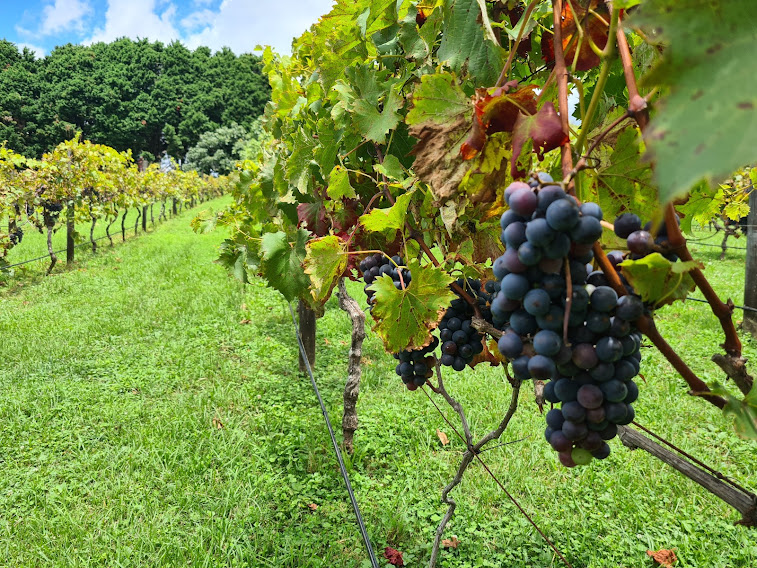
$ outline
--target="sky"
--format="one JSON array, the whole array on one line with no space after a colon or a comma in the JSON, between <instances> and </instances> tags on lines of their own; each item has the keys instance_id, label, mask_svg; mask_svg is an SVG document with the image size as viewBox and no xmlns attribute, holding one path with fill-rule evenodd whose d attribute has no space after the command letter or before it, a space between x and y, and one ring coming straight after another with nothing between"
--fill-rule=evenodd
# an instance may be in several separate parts
<instances>
[{"instance_id":1,"label":"sky","mask_svg":"<svg viewBox=\"0 0 757 568\"><path fill-rule=\"evenodd\" d=\"M0 0L0 37L34 51L40 56L46 55L56 46L68 43L85 44L101 41L108 42L120 37L141 38L167 43L177 39L192 49L202 44L216 50L229 46L235 53L254 52L256 45L270 45L281 54L290 54L292 39L305 31L332 7L333 0Z\"/></svg>"}]
</instances>

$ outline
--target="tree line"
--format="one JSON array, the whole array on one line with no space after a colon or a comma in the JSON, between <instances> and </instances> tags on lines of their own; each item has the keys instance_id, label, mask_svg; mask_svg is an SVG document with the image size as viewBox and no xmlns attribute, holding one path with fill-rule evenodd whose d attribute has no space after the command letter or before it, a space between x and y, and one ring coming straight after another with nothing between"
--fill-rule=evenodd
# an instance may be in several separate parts
<instances>
[{"instance_id":1,"label":"tree line","mask_svg":"<svg viewBox=\"0 0 757 568\"><path fill-rule=\"evenodd\" d=\"M27 48L20 50L11 42L0 40L0 140L6 140L9 147L28 157L38 157L81 131L83 139L110 146L119 151L131 150L135 156L148 153L155 157L166 151L173 156L183 158L198 141L203 133L237 124L249 128L262 111L271 93L258 56L246 53L236 56L228 47L214 53L207 46L191 50L178 42L167 44L122 38L109 43L96 43L89 46L68 44L57 47L47 56L39 58Z\"/></svg>"}]
</instances>

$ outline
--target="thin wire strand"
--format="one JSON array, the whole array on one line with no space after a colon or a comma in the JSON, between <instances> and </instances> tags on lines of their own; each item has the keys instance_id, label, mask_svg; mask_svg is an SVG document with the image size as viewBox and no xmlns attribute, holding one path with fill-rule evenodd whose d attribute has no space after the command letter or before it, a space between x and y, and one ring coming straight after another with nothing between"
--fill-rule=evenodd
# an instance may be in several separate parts
<instances>
[{"instance_id":1,"label":"thin wire strand","mask_svg":"<svg viewBox=\"0 0 757 568\"><path fill-rule=\"evenodd\" d=\"M45 259L51 258L51 256L48 252L48 254L32 259L26 260L21 262L6 266L0 266L0 270L5 270L26 264L34 262ZM92 241L84 241L84 242L74 245L74 248L78 248L84 246L91 246ZM67 251L67 247L53 252L53 254L57 254L62 253ZM110 237L106 235L93 240L96 242Z\"/></svg>"},{"instance_id":2,"label":"thin wire strand","mask_svg":"<svg viewBox=\"0 0 757 568\"><path fill-rule=\"evenodd\" d=\"M345 483L361 534L373 568L379 568L379 564L372 547L371 542L356 499L349 478L328 414L327 410L316 383L302 339L300 335L291 302L290 301L289 308L301 357L304 362L328 429L331 440L338 462Z\"/></svg>"},{"instance_id":3,"label":"thin wire strand","mask_svg":"<svg viewBox=\"0 0 757 568\"><path fill-rule=\"evenodd\" d=\"M746 306L742 306L734 305L733 307L744 311L757 312L757 308L750 307ZM710 304L707 300L703 299L690 297L686 297L683 301L693 301Z\"/></svg>"},{"instance_id":4,"label":"thin wire strand","mask_svg":"<svg viewBox=\"0 0 757 568\"><path fill-rule=\"evenodd\" d=\"M519 503L510 493L496 476L489 468L480 456L478 452L472 451L473 447L469 447L475 457L486 471L500 488L536 530L562 561L568 568L573 568L569 561L563 555ZM427 397L443 419L463 443L467 446L466 440L449 420L441 409L432 398L426 389L421 387Z\"/></svg>"}]
</instances>

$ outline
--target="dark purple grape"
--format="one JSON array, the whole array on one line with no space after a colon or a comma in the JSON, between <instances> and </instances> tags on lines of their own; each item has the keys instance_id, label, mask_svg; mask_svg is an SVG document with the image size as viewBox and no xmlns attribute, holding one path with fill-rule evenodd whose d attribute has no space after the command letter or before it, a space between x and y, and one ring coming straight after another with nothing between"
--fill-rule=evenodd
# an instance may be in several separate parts
<instances>
[{"instance_id":1,"label":"dark purple grape","mask_svg":"<svg viewBox=\"0 0 757 568\"><path fill-rule=\"evenodd\" d=\"M528 371L531 377L542 380L546 380L556 376L556 366L552 359L538 354L532 357L531 357L528 363Z\"/></svg>"},{"instance_id":2,"label":"dark purple grape","mask_svg":"<svg viewBox=\"0 0 757 568\"><path fill-rule=\"evenodd\" d=\"M579 219L579 222L570 230L570 236L573 241L579 244L591 244L598 240L602 235L603 229L599 219L593 216L584 216Z\"/></svg>"},{"instance_id":3,"label":"dark purple grape","mask_svg":"<svg viewBox=\"0 0 757 568\"><path fill-rule=\"evenodd\" d=\"M569 231L579 222L579 209L574 200L567 198L563 198L555 201L548 206L546 210L546 218L550 227L556 231Z\"/></svg>"},{"instance_id":4,"label":"dark purple grape","mask_svg":"<svg viewBox=\"0 0 757 568\"><path fill-rule=\"evenodd\" d=\"M550 228L546 220L542 218L538 218L529 221L525 229L525 236L529 242L540 247L544 247L548 245L552 242L556 235L555 231Z\"/></svg>"},{"instance_id":5,"label":"dark purple grape","mask_svg":"<svg viewBox=\"0 0 757 568\"><path fill-rule=\"evenodd\" d=\"M519 181L514 181L505 189L504 194L504 200L509 206L512 195L517 191L523 189L531 191L530 187L527 183Z\"/></svg>"},{"instance_id":6,"label":"dark purple grape","mask_svg":"<svg viewBox=\"0 0 757 568\"><path fill-rule=\"evenodd\" d=\"M591 310L587 313L586 320L586 327L594 333L599 334L605 333L610 329L611 321L609 313Z\"/></svg>"},{"instance_id":7,"label":"dark purple grape","mask_svg":"<svg viewBox=\"0 0 757 568\"><path fill-rule=\"evenodd\" d=\"M612 363L600 362L590 372L591 377L597 382L603 382L611 380L615 375L616 371L616 367Z\"/></svg>"},{"instance_id":8,"label":"dark purple grape","mask_svg":"<svg viewBox=\"0 0 757 568\"><path fill-rule=\"evenodd\" d=\"M590 297L591 307L595 310L602 312L609 312L615 308L618 300L618 296L614 289L608 286L599 286L595 288Z\"/></svg>"},{"instance_id":9,"label":"dark purple grape","mask_svg":"<svg viewBox=\"0 0 757 568\"><path fill-rule=\"evenodd\" d=\"M553 331L543 329L536 333L533 338L533 347L537 354L549 357L554 357L559 353L562 347L562 341L559 335Z\"/></svg>"},{"instance_id":10,"label":"dark purple grape","mask_svg":"<svg viewBox=\"0 0 757 568\"><path fill-rule=\"evenodd\" d=\"M518 357L511 362L513 371L515 378L522 381L527 380L531 378L528 367L530 358L526 355L521 355L523 356Z\"/></svg>"},{"instance_id":11,"label":"dark purple grape","mask_svg":"<svg viewBox=\"0 0 757 568\"><path fill-rule=\"evenodd\" d=\"M504 243L509 247L517 248L527 240L526 235L526 224L522 222L514 222L509 224L502 234Z\"/></svg>"},{"instance_id":12,"label":"dark purple grape","mask_svg":"<svg viewBox=\"0 0 757 568\"><path fill-rule=\"evenodd\" d=\"M510 325L515 332L523 336L535 333L538 329L536 321L533 315L524 310L519 310L512 313L510 317Z\"/></svg>"},{"instance_id":13,"label":"dark purple grape","mask_svg":"<svg viewBox=\"0 0 757 568\"><path fill-rule=\"evenodd\" d=\"M603 430L599 431L601 437L605 440L609 440L613 438L617 435L618 431L617 425L613 423L609 423Z\"/></svg>"},{"instance_id":14,"label":"dark purple grape","mask_svg":"<svg viewBox=\"0 0 757 568\"><path fill-rule=\"evenodd\" d=\"M561 429L565 419L561 410L556 408L554 408L547 412L546 417L546 421L547 425L557 431Z\"/></svg>"},{"instance_id":15,"label":"dark purple grape","mask_svg":"<svg viewBox=\"0 0 757 568\"><path fill-rule=\"evenodd\" d=\"M536 316L536 319L538 327L544 330L556 331L561 331L563 326L564 310L558 306L551 305L547 314L540 316Z\"/></svg>"},{"instance_id":16,"label":"dark purple grape","mask_svg":"<svg viewBox=\"0 0 757 568\"><path fill-rule=\"evenodd\" d=\"M606 444L599 434L598 432L590 430L587 435L584 439L579 442L579 447L583 449L591 452L597 450Z\"/></svg>"},{"instance_id":17,"label":"dark purple grape","mask_svg":"<svg viewBox=\"0 0 757 568\"><path fill-rule=\"evenodd\" d=\"M588 384L580 387L577 393L577 400L585 409L593 409L601 407L604 400L603 391L595 385Z\"/></svg>"},{"instance_id":18,"label":"dark purple grape","mask_svg":"<svg viewBox=\"0 0 757 568\"><path fill-rule=\"evenodd\" d=\"M550 381L545 384L543 393L545 400L551 403L555 404L560 402L556 395L554 391L554 386L556 381Z\"/></svg>"},{"instance_id":19,"label":"dark purple grape","mask_svg":"<svg viewBox=\"0 0 757 568\"><path fill-rule=\"evenodd\" d=\"M560 452L569 451L573 447L573 442L568 439L561 430L555 430L550 437L549 442L552 448L556 451Z\"/></svg>"},{"instance_id":20,"label":"dark purple grape","mask_svg":"<svg viewBox=\"0 0 757 568\"><path fill-rule=\"evenodd\" d=\"M622 251L610 251L606 256L613 266L614 268L624 260Z\"/></svg>"},{"instance_id":21,"label":"dark purple grape","mask_svg":"<svg viewBox=\"0 0 757 568\"><path fill-rule=\"evenodd\" d=\"M498 349L502 355L503 355L508 359L514 359L522 353L523 349L523 343L519 335L513 331L509 333L505 333L498 341Z\"/></svg>"},{"instance_id":22,"label":"dark purple grape","mask_svg":"<svg viewBox=\"0 0 757 568\"><path fill-rule=\"evenodd\" d=\"M596 287L607 286L608 282L607 278L604 273L600 270L595 270L590 273L587 277L587 283Z\"/></svg>"},{"instance_id":23,"label":"dark purple grape","mask_svg":"<svg viewBox=\"0 0 757 568\"><path fill-rule=\"evenodd\" d=\"M645 256L651 252L654 245L654 241L650 233L646 231L640 230L641 231L636 231L630 234L627 239L627 247L631 252L641 256Z\"/></svg>"},{"instance_id":24,"label":"dark purple grape","mask_svg":"<svg viewBox=\"0 0 757 568\"><path fill-rule=\"evenodd\" d=\"M564 199L566 195L563 189L558 185L546 185L541 188L538 193L538 203L537 210L541 213L545 213L550 204L557 200Z\"/></svg>"},{"instance_id":25,"label":"dark purple grape","mask_svg":"<svg viewBox=\"0 0 757 568\"><path fill-rule=\"evenodd\" d=\"M548 293L542 289L533 289L527 292L523 300L523 306L526 311L533 316L541 316L545 315L549 312L551 301Z\"/></svg>"},{"instance_id":26,"label":"dark purple grape","mask_svg":"<svg viewBox=\"0 0 757 568\"><path fill-rule=\"evenodd\" d=\"M563 403L561 414L565 420L569 420L575 423L580 423L585 421L587 417L587 410L578 402L574 401L571 401Z\"/></svg>"},{"instance_id":27,"label":"dark purple grape","mask_svg":"<svg viewBox=\"0 0 757 568\"><path fill-rule=\"evenodd\" d=\"M532 267L536 265L541 261L543 254L541 248L526 240L518 249L518 258L522 264L528 267Z\"/></svg>"},{"instance_id":28,"label":"dark purple grape","mask_svg":"<svg viewBox=\"0 0 757 568\"><path fill-rule=\"evenodd\" d=\"M598 339L596 346L596 354L600 361L605 362L612 363L621 359L623 355L623 346L619 339L609 336Z\"/></svg>"},{"instance_id":29,"label":"dark purple grape","mask_svg":"<svg viewBox=\"0 0 757 568\"><path fill-rule=\"evenodd\" d=\"M571 298L571 311L582 312L587 309L589 302L589 295L585 288L581 287L574 287ZM562 304L565 305L566 303L564 298Z\"/></svg>"},{"instance_id":30,"label":"dark purple grape","mask_svg":"<svg viewBox=\"0 0 757 568\"><path fill-rule=\"evenodd\" d=\"M643 314L644 308L642 301L637 296L629 295L625 295L618 299L615 315L627 321L632 322L638 319Z\"/></svg>"},{"instance_id":31,"label":"dark purple grape","mask_svg":"<svg viewBox=\"0 0 757 568\"><path fill-rule=\"evenodd\" d=\"M603 213L601 208L598 204L591 202L585 202L579 208L582 216L590 216L595 218L600 221L603 219Z\"/></svg>"},{"instance_id":32,"label":"dark purple grape","mask_svg":"<svg viewBox=\"0 0 757 568\"><path fill-rule=\"evenodd\" d=\"M570 379L566 378L560 378L555 384L554 389L555 395L562 403L575 401L579 387L577 384Z\"/></svg>"},{"instance_id":33,"label":"dark purple grape","mask_svg":"<svg viewBox=\"0 0 757 568\"><path fill-rule=\"evenodd\" d=\"M591 452L592 456L597 459L601 460L605 459L610 456L611 451L610 446L605 442L600 448Z\"/></svg>"},{"instance_id":34,"label":"dark purple grape","mask_svg":"<svg viewBox=\"0 0 757 568\"><path fill-rule=\"evenodd\" d=\"M574 346L573 351L572 361L579 369L589 370L596 366L599 361L594 346L588 343L582 343Z\"/></svg>"},{"instance_id":35,"label":"dark purple grape","mask_svg":"<svg viewBox=\"0 0 757 568\"><path fill-rule=\"evenodd\" d=\"M627 418L629 406L621 402L616 403L612 402L608 402L605 406L606 419L613 424L620 424Z\"/></svg>"},{"instance_id":36,"label":"dark purple grape","mask_svg":"<svg viewBox=\"0 0 757 568\"><path fill-rule=\"evenodd\" d=\"M641 219L636 215L632 213L625 213L616 218L614 225L614 229L617 236L622 239L626 239L633 233L641 229Z\"/></svg>"},{"instance_id":37,"label":"dark purple grape","mask_svg":"<svg viewBox=\"0 0 757 568\"><path fill-rule=\"evenodd\" d=\"M566 420L563 425L562 432L568 439L575 442L581 440L587 436L589 431L585 423L576 423Z\"/></svg>"},{"instance_id":38,"label":"dark purple grape","mask_svg":"<svg viewBox=\"0 0 757 568\"><path fill-rule=\"evenodd\" d=\"M457 356L454 361L452 365L452 367L455 371L459 372L463 371L466 365L465 359L461 358L463 357Z\"/></svg>"},{"instance_id":39,"label":"dark purple grape","mask_svg":"<svg viewBox=\"0 0 757 568\"><path fill-rule=\"evenodd\" d=\"M544 247L544 256L548 259L562 262L563 259L569 254L571 246L570 238L565 233L557 233L552 241Z\"/></svg>"},{"instance_id":40,"label":"dark purple grape","mask_svg":"<svg viewBox=\"0 0 757 568\"><path fill-rule=\"evenodd\" d=\"M630 381L637 373L635 366L629 361L625 359L622 359L614 364L614 378L621 381Z\"/></svg>"},{"instance_id":41,"label":"dark purple grape","mask_svg":"<svg viewBox=\"0 0 757 568\"><path fill-rule=\"evenodd\" d=\"M538 201L537 196L529 186L528 188L517 189L510 194L508 203L510 207L516 214L526 218L530 217L536 209Z\"/></svg>"},{"instance_id":42,"label":"dark purple grape","mask_svg":"<svg viewBox=\"0 0 757 568\"><path fill-rule=\"evenodd\" d=\"M631 330L631 326L630 323L623 319L613 315L610 319L610 327L608 332L610 336L616 337L622 340L622 338L628 336Z\"/></svg>"},{"instance_id":43,"label":"dark purple grape","mask_svg":"<svg viewBox=\"0 0 757 568\"><path fill-rule=\"evenodd\" d=\"M442 346L442 352L446 354L452 355L456 355L458 351L458 344L453 341L446 341Z\"/></svg>"},{"instance_id":44,"label":"dark purple grape","mask_svg":"<svg viewBox=\"0 0 757 568\"><path fill-rule=\"evenodd\" d=\"M601 405L600 407L587 410L586 413L586 421L592 424L600 424L605 421L605 410Z\"/></svg>"},{"instance_id":45,"label":"dark purple grape","mask_svg":"<svg viewBox=\"0 0 757 568\"><path fill-rule=\"evenodd\" d=\"M526 270L527 266L520 261L518 254L518 250L514 249L507 249L503 256L499 258L503 259L502 263L504 267L510 272L517 273L521 273Z\"/></svg>"},{"instance_id":46,"label":"dark purple grape","mask_svg":"<svg viewBox=\"0 0 757 568\"><path fill-rule=\"evenodd\" d=\"M628 390L624 382L616 379L602 384L601 386L601 390L604 395L605 399L611 402L622 402L628 394Z\"/></svg>"},{"instance_id":47,"label":"dark purple grape","mask_svg":"<svg viewBox=\"0 0 757 568\"><path fill-rule=\"evenodd\" d=\"M463 345L468 343L468 333L467 333L461 329L453 332L452 341L456 343L459 346Z\"/></svg>"},{"instance_id":48,"label":"dark purple grape","mask_svg":"<svg viewBox=\"0 0 757 568\"><path fill-rule=\"evenodd\" d=\"M629 405L634 402L638 399L639 392L638 387L635 382L631 381L625 382L628 392L628 393L623 402Z\"/></svg>"}]
</instances>

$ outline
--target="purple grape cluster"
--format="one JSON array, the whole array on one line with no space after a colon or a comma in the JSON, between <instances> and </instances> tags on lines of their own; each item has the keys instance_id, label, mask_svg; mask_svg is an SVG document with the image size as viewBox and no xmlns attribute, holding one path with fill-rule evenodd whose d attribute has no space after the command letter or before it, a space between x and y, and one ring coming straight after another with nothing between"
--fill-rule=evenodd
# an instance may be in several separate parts
<instances>
[{"instance_id":1,"label":"purple grape cluster","mask_svg":"<svg viewBox=\"0 0 757 568\"><path fill-rule=\"evenodd\" d=\"M369 289L376 279L384 275L388 275L392 278L394 285L397 289L401 289L403 281L406 289L411 281L411 273L404 265L402 258L399 256L394 256L390 259L386 256L380 253L376 253L364 259L359 265L359 269L363 277L365 284L364 292L366 293L368 305L372 305L375 301L374 297L375 292Z\"/></svg>"},{"instance_id":2,"label":"purple grape cluster","mask_svg":"<svg viewBox=\"0 0 757 568\"><path fill-rule=\"evenodd\" d=\"M471 362L475 356L484 350L483 335L472 327L472 319L474 315L474 308L468 302L458 295L452 302L438 326L442 354L440 360L442 365L451 367L454 371L463 371L467 364ZM469 279L458 279L456 284L478 303L481 314L484 319L490 319L490 311L488 305L490 298L489 294L481 288L481 280Z\"/></svg>"},{"instance_id":3,"label":"purple grape cluster","mask_svg":"<svg viewBox=\"0 0 757 568\"><path fill-rule=\"evenodd\" d=\"M563 405L548 412L545 438L559 454L560 462L569 467L590 462L592 458L605 459L611 451L606 441L617 435L617 425L630 423L635 415L631 404L638 395L638 390L632 379L638 374L640 337L631 323L643 314L643 304L638 297L630 295L619 297L607 283L603 273L592 268L593 246L602 234L602 210L596 203L585 203L580 205L547 175L541 174L529 184L516 181L505 189L505 200L510 207L501 218L502 237L506 252L494 261L493 269L499 289L490 301L493 324L504 332L498 343L499 352L511 362L514 377L521 381L532 378L546 381L544 396L550 403ZM572 295L567 302L567 281L571 281ZM564 334L565 313L568 309L568 328Z\"/></svg>"},{"instance_id":4,"label":"purple grape cluster","mask_svg":"<svg viewBox=\"0 0 757 568\"><path fill-rule=\"evenodd\" d=\"M439 340L434 336L432 342L424 348L419 350L406 350L393 355L399 361L395 369L396 374L400 377L407 388L412 391L425 384L426 380L432 376L435 363L434 357L431 354L439 344Z\"/></svg>"},{"instance_id":5,"label":"purple grape cluster","mask_svg":"<svg viewBox=\"0 0 757 568\"><path fill-rule=\"evenodd\" d=\"M655 236L651 232L654 228L651 220L642 227L641 218L634 213L624 213L617 217L614 223L614 229L617 236L622 239L626 239L626 243L632 260L638 260L654 252L659 252L673 263L679 258L670 249L670 243L668 238L666 225L663 223L658 227ZM676 217L679 224L681 220Z\"/></svg>"}]
</instances>

